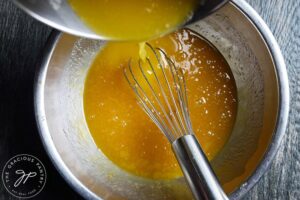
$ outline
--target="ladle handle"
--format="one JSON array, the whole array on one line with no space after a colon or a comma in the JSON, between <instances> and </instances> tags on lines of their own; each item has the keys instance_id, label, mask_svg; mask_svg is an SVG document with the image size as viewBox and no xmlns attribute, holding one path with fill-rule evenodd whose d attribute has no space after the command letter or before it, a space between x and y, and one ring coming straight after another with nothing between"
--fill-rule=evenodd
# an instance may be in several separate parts
<instances>
[{"instance_id":1,"label":"ladle handle","mask_svg":"<svg viewBox=\"0 0 300 200\"><path fill-rule=\"evenodd\" d=\"M173 142L172 147L178 161L180 165L187 182L196 200L228 200L227 196L220 185L218 180L209 163L209 162L201 148L199 143L194 135L186 135L179 138Z\"/></svg>"}]
</instances>

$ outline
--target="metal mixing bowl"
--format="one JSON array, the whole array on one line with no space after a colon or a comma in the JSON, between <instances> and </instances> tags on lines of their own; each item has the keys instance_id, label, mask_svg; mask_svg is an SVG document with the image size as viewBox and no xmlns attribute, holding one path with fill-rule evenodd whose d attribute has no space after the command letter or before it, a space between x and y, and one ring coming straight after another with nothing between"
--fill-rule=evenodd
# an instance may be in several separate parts
<instances>
[{"instance_id":1,"label":"metal mixing bowl","mask_svg":"<svg viewBox=\"0 0 300 200\"><path fill-rule=\"evenodd\" d=\"M217 174L225 190L229 194L231 199L240 199L259 179L268 168L280 144L286 128L289 108L289 93L287 73L282 55L274 38L264 22L252 8L242 0L233 0L217 12L201 21L189 26L216 46L226 59L230 66L236 81L238 92L238 108L237 119L231 137L226 145L212 162L213 167ZM42 140L49 155L58 170L70 185L86 199L190 199L191 195L183 179L164 181L147 180L127 173L119 169L98 150L87 128L83 112L82 97L85 77L90 64L99 49L106 42L80 38L55 32L49 41L40 70L37 75L35 98L36 118Z\"/></svg>"}]
</instances>

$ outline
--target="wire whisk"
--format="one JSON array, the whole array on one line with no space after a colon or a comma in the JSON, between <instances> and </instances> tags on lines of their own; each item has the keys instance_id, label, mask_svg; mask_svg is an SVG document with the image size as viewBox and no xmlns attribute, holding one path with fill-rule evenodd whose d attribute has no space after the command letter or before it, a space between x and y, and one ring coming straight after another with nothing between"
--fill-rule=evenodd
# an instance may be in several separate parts
<instances>
[{"instance_id":1,"label":"wire whisk","mask_svg":"<svg viewBox=\"0 0 300 200\"><path fill-rule=\"evenodd\" d=\"M172 146L172 148L180 165L187 182L196 200L197 199L215 199L217 200L228 199L217 179L206 157L201 148L199 143L194 135L189 113L187 93L187 88L183 69L175 64L162 49L153 47L147 43L148 56L144 60L140 59L135 63L130 59L128 66L124 68L124 74L126 79L136 95L137 101L142 108L168 139Z\"/></svg>"}]
</instances>

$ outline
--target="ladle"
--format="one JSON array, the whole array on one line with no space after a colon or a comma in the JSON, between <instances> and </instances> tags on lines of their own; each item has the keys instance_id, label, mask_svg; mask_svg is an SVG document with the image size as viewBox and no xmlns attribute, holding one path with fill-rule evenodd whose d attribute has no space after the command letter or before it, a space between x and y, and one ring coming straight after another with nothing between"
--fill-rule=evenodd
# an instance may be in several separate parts
<instances>
[{"instance_id":1,"label":"ladle","mask_svg":"<svg viewBox=\"0 0 300 200\"><path fill-rule=\"evenodd\" d=\"M44 1L36 0L13 0L13 2L27 13L38 20L52 27L64 32L75 35L88 38L95 39L108 39L102 36L95 33L80 20L80 19L73 11L66 0L42 0ZM188 21L187 24L197 21L202 18L212 13L225 4L229 0L200 0L199 5L197 10L191 20Z\"/></svg>"}]
</instances>

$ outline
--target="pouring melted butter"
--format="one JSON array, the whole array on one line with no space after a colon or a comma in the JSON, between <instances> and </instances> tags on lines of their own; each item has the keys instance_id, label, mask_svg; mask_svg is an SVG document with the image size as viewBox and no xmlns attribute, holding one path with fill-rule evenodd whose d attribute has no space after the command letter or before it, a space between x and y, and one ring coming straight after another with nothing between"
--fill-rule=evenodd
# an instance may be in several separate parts
<instances>
[{"instance_id":1,"label":"pouring melted butter","mask_svg":"<svg viewBox=\"0 0 300 200\"><path fill-rule=\"evenodd\" d=\"M153 179L171 179L183 176L174 156L169 143L161 132L136 103L136 99L123 74L123 67L127 65L129 59L135 60L141 56L147 56L147 51L140 43L126 43L110 42L99 52L92 65L86 78L84 93L84 108L87 124L97 146L111 161L124 170L135 175ZM230 136L235 119L237 106L237 98L235 82L229 67L222 55L212 46L198 35L189 29L181 29L181 30L149 42L153 46L162 48L175 63L182 68L185 73L190 113L193 129L204 151L209 159L213 159L222 148Z\"/></svg>"},{"instance_id":2,"label":"pouring melted butter","mask_svg":"<svg viewBox=\"0 0 300 200\"><path fill-rule=\"evenodd\" d=\"M87 1L81 0L67 0L73 9L86 24L99 35L111 40L145 40L171 31L188 20L192 15L197 6L198 0L91 0Z\"/></svg>"}]
</instances>

